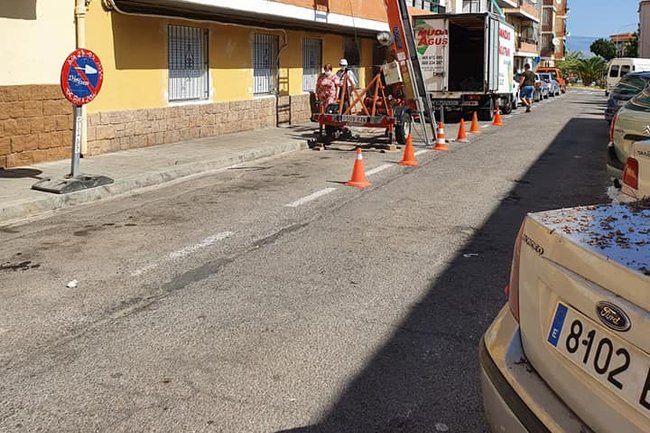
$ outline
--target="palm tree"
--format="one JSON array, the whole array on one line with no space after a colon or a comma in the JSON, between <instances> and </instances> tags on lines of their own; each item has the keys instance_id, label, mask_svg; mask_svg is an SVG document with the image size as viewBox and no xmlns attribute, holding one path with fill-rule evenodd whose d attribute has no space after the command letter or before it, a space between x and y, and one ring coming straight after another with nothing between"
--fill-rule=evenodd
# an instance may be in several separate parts
<instances>
[{"instance_id":1,"label":"palm tree","mask_svg":"<svg viewBox=\"0 0 650 433\"><path fill-rule=\"evenodd\" d=\"M602 80L603 74L607 66L606 62L602 57L595 56L588 59L582 59L578 65L577 72L585 85L589 85L595 82L599 82Z\"/></svg>"}]
</instances>

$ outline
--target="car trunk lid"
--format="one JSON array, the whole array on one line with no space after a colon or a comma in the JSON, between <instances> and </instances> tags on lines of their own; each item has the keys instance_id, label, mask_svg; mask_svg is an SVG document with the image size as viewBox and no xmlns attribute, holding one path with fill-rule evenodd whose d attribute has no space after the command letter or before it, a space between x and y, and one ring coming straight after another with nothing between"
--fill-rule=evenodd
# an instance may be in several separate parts
<instances>
[{"instance_id":1,"label":"car trunk lid","mask_svg":"<svg viewBox=\"0 0 650 433\"><path fill-rule=\"evenodd\" d=\"M520 322L525 353L531 364L564 401L595 431L615 431L638 432L647 431L650 418L650 200L626 205L591 206L529 214L524 226L519 269L519 296Z\"/></svg>"}]
</instances>

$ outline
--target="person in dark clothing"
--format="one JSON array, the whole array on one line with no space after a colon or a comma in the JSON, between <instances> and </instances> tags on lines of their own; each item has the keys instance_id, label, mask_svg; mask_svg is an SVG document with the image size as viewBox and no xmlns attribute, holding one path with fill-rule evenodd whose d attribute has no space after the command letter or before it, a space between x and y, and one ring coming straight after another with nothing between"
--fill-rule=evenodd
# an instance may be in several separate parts
<instances>
[{"instance_id":1,"label":"person in dark clothing","mask_svg":"<svg viewBox=\"0 0 650 433\"><path fill-rule=\"evenodd\" d=\"M534 90L535 82L535 74L530 68L530 64L526 63L524 67L524 72L521 76L520 81L520 96L522 101L526 106L526 111L527 113L531 111L532 102Z\"/></svg>"}]
</instances>

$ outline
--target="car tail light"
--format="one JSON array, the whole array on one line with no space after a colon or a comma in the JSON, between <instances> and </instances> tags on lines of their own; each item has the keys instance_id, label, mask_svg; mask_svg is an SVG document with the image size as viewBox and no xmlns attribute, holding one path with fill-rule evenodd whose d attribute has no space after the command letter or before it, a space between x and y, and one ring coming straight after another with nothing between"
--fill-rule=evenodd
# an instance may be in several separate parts
<instances>
[{"instance_id":1,"label":"car tail light","mask_svg":"<svg viewBox=\"0 0 650 433\"><path fill-rule=\"evenodd\" d=\"M481 96L479 95L465 95L465 99L468 100L480 100L481 98Z\"/></svg>"},{"instance_id":2,"label":"car tail light","mask_svg":"<svg viewBox=\"0 0 650 433\"><path fill-rule=\"evenodd\" d=\"M613 116L610 124L609 135L609 139L610 143L613 143L614 139L614 131L615 125L617 118L617 114L613 114L615 115Z\"/></svg>"},{"instance_id":3,"label":"car tail light","mask_svg":"<svg viewBox=\"0 0 650 433\"><path fill-rule=\"evenodd\" d=\"M624 168L623 177L623 183L633 189L638 189L638 174L639 168L638 161L634 158L628 157L625 164Z\"/></svg>"},{"instance_id":4,"label":"car tail light","mask_svg":"<svg viewBox=\"0 0 650 433\"><path fill-rule=\"evenodd\" d=\"M505 288L505 293L508 298L509 307L515 319L519 322L519 275L520 257L524 223L522 223L517 235L515 242L509 283Z\"/></svg>"}]
</instances>

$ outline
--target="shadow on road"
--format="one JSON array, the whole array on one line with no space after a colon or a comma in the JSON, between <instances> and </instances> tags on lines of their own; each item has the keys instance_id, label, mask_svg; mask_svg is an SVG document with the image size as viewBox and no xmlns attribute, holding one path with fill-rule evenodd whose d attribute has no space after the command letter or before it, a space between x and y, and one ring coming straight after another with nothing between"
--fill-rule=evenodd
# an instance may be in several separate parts
<instances>
[{"instance_id":1,"label":"shadow on road","mask_svg":"<svg viewBox=\"0 0 650 433\"><path fill-rule=\"evenodd\" d=\"M520 224L526 212L606 202L605 146L599 146L606 134L606 127L601 119L575 118L570 120L548 148L503 200L498 208L452 260L392 336L368 363L363 371L351 381L339 398L317 424L282 431L282 433L341 433L345 432L382 433L415 433L444 431L477 433L486 431L482 415L478 373L477 349L481 335L505 302L502 289L508 278L513 241Z\"/></svg>"}]
</instances>

